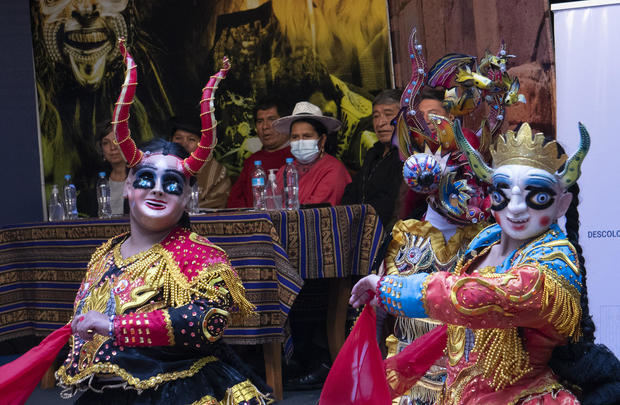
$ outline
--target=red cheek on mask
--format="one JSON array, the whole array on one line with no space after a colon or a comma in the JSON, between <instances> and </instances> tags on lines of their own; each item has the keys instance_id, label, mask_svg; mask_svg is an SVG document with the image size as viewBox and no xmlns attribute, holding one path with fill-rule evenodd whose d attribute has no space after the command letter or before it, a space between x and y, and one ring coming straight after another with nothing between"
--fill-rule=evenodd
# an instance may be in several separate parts
<instances>
[{"instance_id":1,"label":"red cheek on mask","mask_svg":"<svg viewBox=\"0 0 620 405\"><path fill-rule=\"evenodd\" d=\"M541 226L546 227L550 225L551 221L551 219L547 216L545 216L541 218L539 222Z\"/></svg>"}]
</instances>

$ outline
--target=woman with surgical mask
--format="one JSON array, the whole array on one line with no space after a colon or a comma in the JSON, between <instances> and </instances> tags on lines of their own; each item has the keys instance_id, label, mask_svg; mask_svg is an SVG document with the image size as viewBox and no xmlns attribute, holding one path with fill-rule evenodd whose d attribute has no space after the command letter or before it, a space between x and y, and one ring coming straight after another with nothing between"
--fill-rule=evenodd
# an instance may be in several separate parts
<instances>
[{"instance_id":1,"label":"woman with surgical mask","mask_svg":"<svg viewBox=\"0 0 620 405\"><path fill-rule=\"evenodd\" d=\"M308 102L300 102L296 104L292 115L278 119L272 126L279 132L289 132L291 149L299 176L299 204L315 204L328 203L334 206L340 204L346 185L351 182L351 177L343 164L337 159L330 155L331 150L328 135L338 130L341 126L341 122L336 119L322 115L320 108ZM282 188L284 167L277 174L278 185Z\"/></svg>"}]
</instances>

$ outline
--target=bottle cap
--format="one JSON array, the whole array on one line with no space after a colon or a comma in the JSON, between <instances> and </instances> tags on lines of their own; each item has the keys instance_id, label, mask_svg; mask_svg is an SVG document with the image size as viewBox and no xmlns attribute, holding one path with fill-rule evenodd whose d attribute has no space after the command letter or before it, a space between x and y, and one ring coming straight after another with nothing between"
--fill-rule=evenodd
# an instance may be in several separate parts
<instances>
[{"instance_id":1,"label":"bottle cap","mask_svg":"<svg viewBox=\"0 0 620 405\"><path fill-rule=\"evenodd\" d=\"M262 165L262 161L261 160L257 160L255 161L254 162L255 166L259 166Z\"/></svg>"},{"instance_id":2,"label":"bottle cap","mask_svg":"<svg viewBox=\"0 0 620 405\"><path fill-rule=\"evenodd\" d=\"M290 158L286 158L286 160L285 160L287 164L291 163L295 160L294 159L289 157Z\"/></svg>"},{"instance_id":3,"label":"bottle cap","mask_svg":"<svg viewBox=\"0 0 620 405\"><path fill-rule=\"evenodd\" d=\"M269 177L268 175L269 180L276 180L276 169L269 169Z\"/></svg>"},{"instance_id":4,"label":"bottle cap","mask_svg":"<svg viewBox=\"0 0 620 405\"><path fill-rule=\"evenodd\" d=\"M106 174L106 173L102 171L103 172L99 172L98 174L100 178L105 178Z\"/></svg>"},{"instance_id":5,"label":"bottle cap","mask_svg":"<svg viewBox=\"0 0 620 405\"><path fill-rule=\"evenodd\" d=\"M71 179L71 175L69 174L67 174L64 176L65 180L69 180Z\"/></svg>"}]
</instances>

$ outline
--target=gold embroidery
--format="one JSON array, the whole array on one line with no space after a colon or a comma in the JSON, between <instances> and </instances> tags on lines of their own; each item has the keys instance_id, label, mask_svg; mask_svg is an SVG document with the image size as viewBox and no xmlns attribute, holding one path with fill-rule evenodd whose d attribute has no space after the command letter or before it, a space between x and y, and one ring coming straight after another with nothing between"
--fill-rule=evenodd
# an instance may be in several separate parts
<instances>
[{"instance_id":1,"label":"gold embroidery","mask_svg":"<svg viewBox=\"0 0 620 405\"><path fill-rule=\"evenodd\" d=\"M120 377L130 385L141 390L154 388L165 382L172 381L193 376L208 363L219 361L215 356L208 356L198 360L186 370L167 373L158 374L145 380L141 380L117 365L109 363L101 363L95 364L78 373L73 376L69 376L64 365L60 367L56 373L57 378L61 380L60 382L65 385L74 385L80 382L92 374L111 374Z\"/></svg>"},{"instance_id":2,"label":"gold embroidery","mask_svg":"<svg viewBox=\"0 0 620 405\"><path fill-rule=\"evenodd\" d=\"M165 321L169 344L170 346L174 346L175 344L174 329L173 329L170 317L168 310L164 309L163 311L162 309L163 316Z\"/></svg>"},{"instance_id":3,"label":"gold embroidery","mask_svg":"<svg viewBox=\"0 0 620 405\"><path fill-rule=\"evenodd\" d=\"M555 383L548 384L541 387L536 387L527 389L522 391L514 397L515 398L506 404L509 405L515 405L521 401L526 402L526 397L536 394L542 394L551 393L555 390L566 390L560 383L555 382Z\"/></svg>"},{"instance_id":4,"label":"gold embroidery","mask_svg":"<svg viewBox=\"0 0 620 405\"><path fill-rule=\"evenodd\" d=\"M227 389L224 400L220 402L223 404L238 404L255 399L260 403L272 403L271 399L266 395L262 394L248 379Z\"/></svg>"},{"instance_id":5,"label":"gold embroidery","mask_svg":"<svg viewBox=\"0 0 620 405\"><path fill-rule=\"evenodd\" d=\"M218 308L211 308L206 314L202 323L203 334L210 342L214 342L221 338L223 331L225 325L221 325L220 333L216 334L211 333L208 329L208 323L210 318L218 314L223 316L227 318L230 316L228 312Z\"/></svg>"},{"instance_id":6,"label":"gold embroidery","mask_svg":"<svg viewBox=\"0 0 620 405\"><path fill-rule=\"evenodd\" d=\"M459 228L453 236L446 242L441 232L426 221L407 220L398 222L394 225L393 232L393 239L388 248L385 259L386 274L398 274L400 273L395 263L395 259L401 247L413 247L414 243L419 248L426 248L427 243L430 243L431 256L435 266L443 270L449 270L453 265L454 261L465 242L472 239L484 228L486 224L481 223L469 225ZM418 272L421 266L426 268L429 265L421 263L413 269L413 273ZM409 235L416 235L413 239Z\"/></svg>"},{"instance_id":7,"label":"gold embroidery","mask_svg":"<svg viewBox=\"0 0 620 405\"><path fill-rule=\"evenodd\" d=\"M210 247L218 250L222 252L226 253L225 250L218 246L209 242L207 239L199 235L194 232L190 232L189 239L193 242L197 243L201 245Z\"/></svg>"},{"instance_id":8,"label":"gold embroidery","mask_svg":"<svg viewBox=\"0 0 620 405\"><path fill-rule=\"evenodd\" d=\"M462 326L454 325L448 325L448 329L447 334L448 338L447 345L446 349L449 357L449 364L454 367L460 360L464 354L466 337L466 328Z\"/></svg>"},{"instance_id":9,"label":"gold embroidery","mask_svg":"<svg viewBox=\"0 0 620 405\"><path fill-rule=\"evenodd\" d=\"M490 282L478 277L464 277L457 280L451 288L451 300L457 310L466 315L479 315L484 314L490 311L495 311L500 313L504 316L514 316L514 314L505 311L502 306L495 304L486 305L476 308L466 308L462 305L457 296L458 290L467 283L472 282L483 286L514 303L520 303L531 299L534 295L540 291L543 279L541 272L539 271L536 281L530 290L520 295L513 295L508 293L494 283ZM505 286L511 280L518 277L512 272L506 272L498 276L503 279L500 283L501 286Z\"/></svg>"},{"instance_id":10,"label":"gold embroidery","mask_svg":"<svg viewBox=\"0 0 620 405\"><path fill-rule=\"evenodd\" d=\"M461 404L461 398L466 386L473 380L481 375L481 370L475 366L471 366L463 369L458 374L451 385L445 388L441 398L438 399L437 403L444 405Z\"/></svg>"},{"instance_id":11,"label":"gold embroidery","mask_svg":"<svg viewBox=\"0 0 620 405\"><path fill-rule=\"evenodd\" d=\"M111 287L109 281L104 281L104 285L100 287L95 286L91 286L89 295L86 297L84 305L81 311L84 314L92 310L102 313L105 313L110 295Z\"/></svg>"}]
</instances>

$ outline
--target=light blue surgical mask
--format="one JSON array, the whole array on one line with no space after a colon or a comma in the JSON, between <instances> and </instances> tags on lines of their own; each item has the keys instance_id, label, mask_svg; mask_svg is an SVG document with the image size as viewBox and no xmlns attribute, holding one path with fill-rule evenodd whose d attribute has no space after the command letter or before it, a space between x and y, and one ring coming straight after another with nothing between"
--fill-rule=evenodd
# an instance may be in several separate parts
<instances>
[{"instance_id":1,"label":"light blue surgical mask","mask_svg":"<svg viewBox=\"0 0 620 405\"><path fill-rule=\"evenodd\" d=\"M291 152L297 161L303 164L307 164L315 161L319 157L320 153L318 146L319 139L310 139L306 140L299 140L290 142L291 148Z\"/></svg>"}]
</instances>

